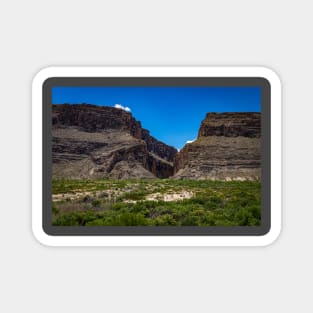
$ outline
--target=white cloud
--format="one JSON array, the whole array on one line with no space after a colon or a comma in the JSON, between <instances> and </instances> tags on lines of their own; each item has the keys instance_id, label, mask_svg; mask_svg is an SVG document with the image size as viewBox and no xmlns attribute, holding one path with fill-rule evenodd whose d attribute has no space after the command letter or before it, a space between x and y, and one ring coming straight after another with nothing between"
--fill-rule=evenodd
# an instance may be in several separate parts
<instances>
[{"instance_id":1,"label":"white cloud","mask_svg":"<svg viewBox=\"0 0 313 313\"><path fill-rule=\"evenodd\" d=\"M118 109L121 109L127 112L131 112L131 109L128 107L126 107L120 104L115 104L114 107Z\"/></svg>"},{"instance_id":2,"label":"white cloud","mask_svg":"<svg viewBox=\"0 0 313 313\"><path fill-rule=\"evenodd\" d=\"M186 144L194 142L196 139L192 139L194 140L188 140L187 139Z\"/></svg>"}]
</instances>

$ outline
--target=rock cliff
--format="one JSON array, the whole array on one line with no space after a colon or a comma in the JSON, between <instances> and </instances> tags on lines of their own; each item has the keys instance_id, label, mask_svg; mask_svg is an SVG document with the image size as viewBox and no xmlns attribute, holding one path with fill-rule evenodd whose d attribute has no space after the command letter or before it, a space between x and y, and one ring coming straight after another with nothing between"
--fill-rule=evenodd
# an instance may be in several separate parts
<instances>
[{"instance_id":1,"label":"rock cliff","mask_svg":"<svg viewBox=\"0 0 313 313\"><path fill-rule=\"evenodd\" d=\"M261 124L260 113L254 112L248 113L250 112L228 112L226 113L207 113L205 118L202 122L199 130L198 137L216 136L235 137L241 136L245 137L258 138L261 136Z\"/></svg>"},{"instance_id":2,"label":"rock cliff","mask_svg":"<svg viewBox=\"0 0 313 313\"><path fill-rule=\"evenodd\" d=\"M52 142L53 176L60 178L112 178L117 179L140 178L165 178L172 177L178 179L211 179L234 180L251 180L260 179L261 175L261 113L207 113L199 128L197 140L188 144L178 153L176 149L156 139L128 112L117 108L84 104L78 105L61 104L52 106Z\"/></svg>"},{"instance_id":3,"label":"rock cliff","mask_svg":"<svg viewBox=\"0 0 313 313\"><path fill-rule=\"evenodd\" d=\"M251 180L260 179L261 173L261 117L260 113L207 113L205 118L202 122L199 130L197 140L186 145L174 158L174 177L180 179L211 179L234 180Z\"/></svg>"},{"instance_id":4,"label":"rock cliff","mask_svg":"<svg viewBox=\"0 0 313 313\"><path fill-rule=\"evenodd\" d=\"M52 137L53 177L74 178L113 178L117 179L138 178L151 178L156 177L165 178L173 175L173 159L178 150L159 141L150 135L149 131L142 128L141 123L133 118L131 113L112 107L103 107L85 104L77 105L62 104L52 106Z\"/></svg>"}]
</instances>

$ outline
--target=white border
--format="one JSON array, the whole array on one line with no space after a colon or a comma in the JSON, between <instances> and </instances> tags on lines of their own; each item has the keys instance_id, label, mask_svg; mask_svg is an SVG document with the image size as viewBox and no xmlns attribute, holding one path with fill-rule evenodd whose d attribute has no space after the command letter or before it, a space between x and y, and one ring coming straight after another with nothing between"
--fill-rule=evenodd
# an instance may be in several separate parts
<instances>
[{"instance_id":1,"label":"white border","mask_svg":"<svg viewBox=\"0 0 313 313\"><path fill-rule=\"evenodd\" d=\"M276 240L279 235L281 227L281 113L281 84L279 78L275 72L265 67L50 67L39 71L33 80L32 89L32 226L33 232L38 241L45 245L54 246L262 246L267 245ZM262 77L267 79L271 86L271 203L271 229L266 235L260 236L52 236L45 233L42 227L42 87L45 80L52 77L79 77L85 77L168 77Z\"/></svg>"}]
</instances>

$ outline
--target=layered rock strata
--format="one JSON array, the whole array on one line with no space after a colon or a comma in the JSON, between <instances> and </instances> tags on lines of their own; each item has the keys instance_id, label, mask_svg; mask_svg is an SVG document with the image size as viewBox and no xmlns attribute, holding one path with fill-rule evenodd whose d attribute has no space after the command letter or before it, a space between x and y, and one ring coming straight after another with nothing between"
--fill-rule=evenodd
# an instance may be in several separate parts
<instances>
[{"instance_id":1,"label":"layered rock strata","mask_svg":"<svg viewBox=\"0 0 313 313\"><path fill-rule=\"evenodd\" d=\"M197 140L186 145L174 158L174 177L180 179L211 179L234 180L259 180L261 176L261 117L260 113L248 113L208 113L202 122L199 130Z\"/></svg>"},{"instance_id":2,"label":"layered rock strata","mask_svg":"<svg viewBox=\"0 0 313 313\"><path fill-rule=\"evenodd\" d=\"M173 147L167 145L151 136L148 130L142 128L141 123L134 118L131 113L112 107L103 107L85 104L75 105L64 104L52 106L52 142L53 176L60 178L111 178L118 179L141 178L165 178L173 175L173 160L177 150Z\"/></svg>"}]
</instances>

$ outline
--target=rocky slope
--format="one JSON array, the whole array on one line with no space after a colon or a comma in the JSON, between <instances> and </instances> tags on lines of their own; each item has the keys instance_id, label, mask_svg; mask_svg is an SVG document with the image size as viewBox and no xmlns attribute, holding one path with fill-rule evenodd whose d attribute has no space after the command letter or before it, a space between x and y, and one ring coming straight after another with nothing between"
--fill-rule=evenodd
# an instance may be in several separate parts
<instances>
[{"instance_id":1,"label":"rocky slope","mask_svg":"<svg viewBox=\"0 0 313 313\"><path fill-rule=\"evenodd\" d=\"M212 179L235 180L251 180L260 179L261 173L260 163L261 155L261 117L260 113L251 113L208 113L202 122L199 131L197 140L186 145L174 158L174 177L180 179Z\"/></svg>"},{"instance_id":2,"label":"rocky slope","mask_svg":"<svg viewBox=\"0 0 313 313\"><path fill-rule=\"evenodd\" d=\"M62 104L52 106L52 138L53 176L67 178L113 178L117 179L138 178L152 178L156 177L163 178L173 175L173 159L178 150L157 140L151 136L148 130L143 129L140 122L135 120L131 113L112 107L101 107L87 104L77 105Z\"/></svg>"}]
</instances>

